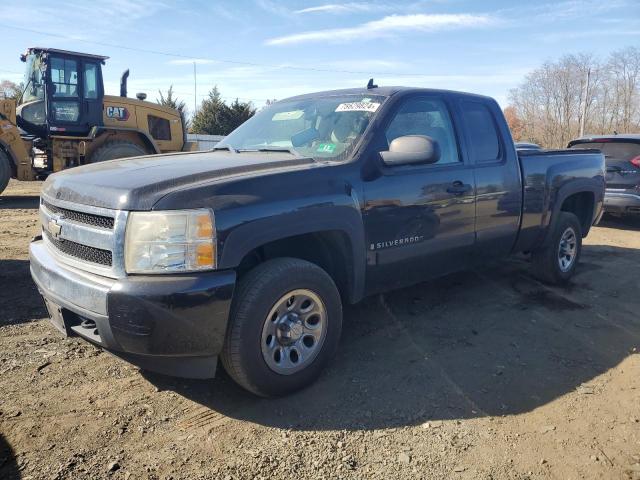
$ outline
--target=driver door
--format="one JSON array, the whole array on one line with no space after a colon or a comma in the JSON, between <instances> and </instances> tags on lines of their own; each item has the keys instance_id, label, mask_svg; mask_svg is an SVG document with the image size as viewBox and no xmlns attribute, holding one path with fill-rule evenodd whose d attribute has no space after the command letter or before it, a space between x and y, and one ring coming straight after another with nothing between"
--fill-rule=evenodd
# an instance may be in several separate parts
<instances>
[{"instance_id":1,"label":"driver door","mask_svg":"<svg viewBox=\"0 0 640 480\"><path fill-rule=\"evenodd\" d=\"M435 164L384 165L380 176L364 184L365 207L364 218L368 254L367 263L367 294L412 284L456 270L465 265L472 253L475 239L475 183L472 165L466 164L458 146L457 136L447 103L443 98L435 96L408 97L400 103L379 140L377 150L386 150L393 139L406 135L427 135L437 142L441 150L440 160ZM374 151L370 154L376 157L380 154ZM378 157L368 161L380 161Z\"/></svg>"}]
</instances>

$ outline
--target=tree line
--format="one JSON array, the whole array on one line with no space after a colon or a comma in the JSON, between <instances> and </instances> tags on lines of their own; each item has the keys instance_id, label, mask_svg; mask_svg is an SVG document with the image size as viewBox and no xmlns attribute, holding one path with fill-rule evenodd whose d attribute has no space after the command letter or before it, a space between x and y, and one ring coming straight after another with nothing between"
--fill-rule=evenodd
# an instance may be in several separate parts
<instances>
[{"instance_id":1,"label":"tree line","mask_svg":"<svg viewBox=\"0 0 640 480\"><path fill-rule=\"evenodd\" d=\"M564 148L570 140L580 136L581 129L586 134L640 133L640 47L628 47L610 53L604 60L587 53L565 55L554 61L548 61L528 74L520 85L510 91L505 114L515 140L536 142L546 148Z\"/></svg>"}]
</instances>

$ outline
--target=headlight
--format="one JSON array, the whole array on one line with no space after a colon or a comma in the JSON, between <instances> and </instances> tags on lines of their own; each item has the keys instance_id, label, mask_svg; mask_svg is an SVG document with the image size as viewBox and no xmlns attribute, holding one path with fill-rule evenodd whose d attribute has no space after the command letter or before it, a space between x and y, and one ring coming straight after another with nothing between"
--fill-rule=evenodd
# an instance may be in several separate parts
<instances>
[{"instance_id":1,"label":"headlight","mask_svg":"<svg viewBox=\"0 0 640 480\"><path fill-rule=\"evenodd\" d=\"M131 212L128 217L125 240L125 268L128 273L175 273L214 269L216 265L216 235L212 211L206 209L195 210L144 212Z\"/></svg>"}]
</instances>

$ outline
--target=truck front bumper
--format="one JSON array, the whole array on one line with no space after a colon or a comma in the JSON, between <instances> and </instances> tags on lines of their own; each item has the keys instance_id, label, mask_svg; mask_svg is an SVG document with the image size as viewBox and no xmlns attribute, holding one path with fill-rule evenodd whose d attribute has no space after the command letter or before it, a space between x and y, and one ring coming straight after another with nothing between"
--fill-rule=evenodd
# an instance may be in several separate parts
<instances>
[{"instance_id":1,"label":"truck front bumper","mask_svg":"<svg viewBox=\"0 0 640 480\"><path fill-rule=\"evenodd\" d=\"M633 190L625 192L626 191L615 191L607 190L605 194L604 208L607 213L622 214L640 214L640 193L633 193Z\"/></svg>"},{"instance_id":2,"label":"truck front bumper","mask_svg":"<svg viewBox=\"0 0 640 480\"><path fill-rule=\"evenodd\" d=\"M215 374L217 359L223 345L236 276L234 271L225 271L178 275L134 276L118 279L107 278L66 266L55 258L41 239L36 238L30 245L30 262L31 274L51 314L53 323L67 335L77 335L129 362L150 371L187 378L212 378Z\"/></svg>"}]
</instances>

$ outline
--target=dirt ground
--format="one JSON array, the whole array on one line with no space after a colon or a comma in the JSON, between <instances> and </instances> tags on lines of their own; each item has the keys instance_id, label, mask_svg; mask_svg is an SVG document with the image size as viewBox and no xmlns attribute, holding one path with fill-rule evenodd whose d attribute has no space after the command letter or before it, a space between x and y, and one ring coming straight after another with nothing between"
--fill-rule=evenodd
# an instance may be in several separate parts
<instances>
[{"instance_id":1,"label":"dirt ground","mask_svg":"<svg viewBox=\"0 0 640 480\"><path fill-rule=\"evenodd\" d=\"M12 183L0 199L0 479L115 479L394 478L511 479L544 478L569 479L640 478L640 221L608 219L588 236L576 280L567 288L548 287L531 278L526 260L513 259L480 271L465 272L367 300L345 311L345 326L339 354L318 382L303 392L276 400L256 399L235 386L223 372L214 381L188 381L144 373L79 339L63 339L49 323L28 271L28 240L37 233L38 183Z\"/></svg>"}]
</instances>

